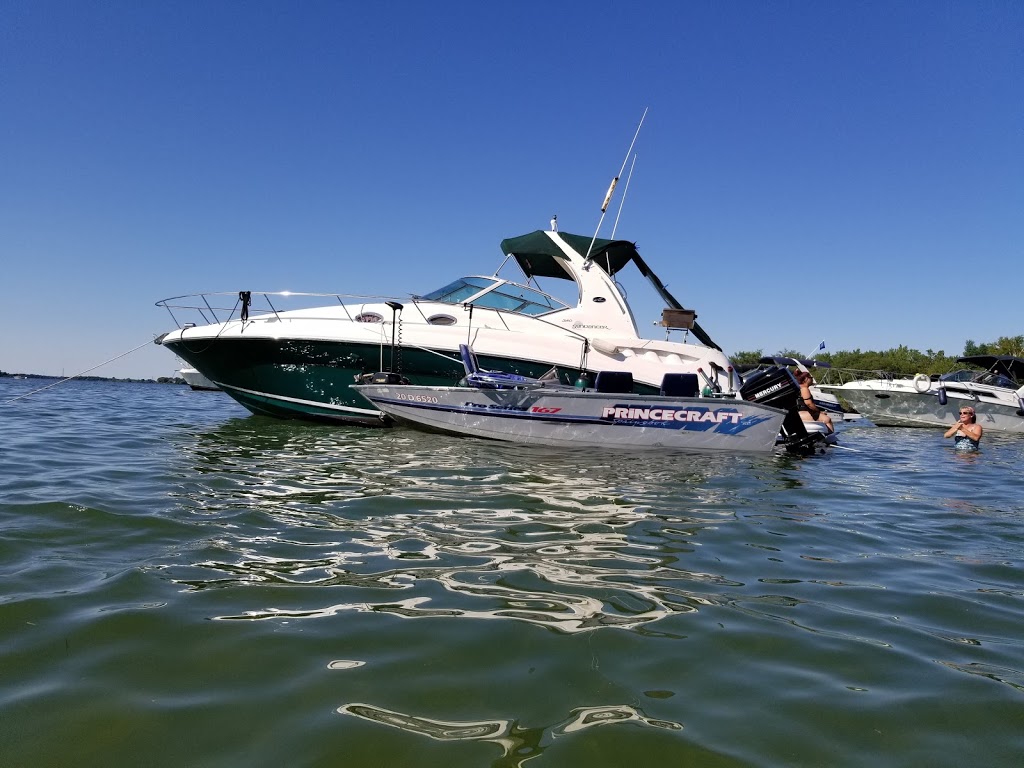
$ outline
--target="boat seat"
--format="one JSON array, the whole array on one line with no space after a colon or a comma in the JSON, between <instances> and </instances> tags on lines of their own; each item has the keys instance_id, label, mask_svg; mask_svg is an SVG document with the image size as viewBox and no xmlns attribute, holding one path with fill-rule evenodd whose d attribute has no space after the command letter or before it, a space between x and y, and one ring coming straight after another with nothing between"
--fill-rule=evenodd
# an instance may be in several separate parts
<instances>
[{"instance_id":1,"label":"boat seat","mask_svg":"<svg viewBox=\"0 0 1024 768\"><path fill-rule=\"evenodd\" d=\"M507 373L487 371L468 375L461 380L461 385L481 389L512 389L524 387L536 383L535 379Z\"/></svg>"},{"instance_id":2,"label":"boat seat","mask_svg":"<svg viewBox=\"0 0 1024 768\"><path fill-rule=\"evenodd\" d=\"M475 355L468 345L460 344L459 347L460 355L467 375L471 375L480 372L480 369Z\"/></svg>"},{"instance_id":3,"label":"boat seat","mask_svg":"<svg viewBox=\"0 0 1024 768\"><path fill-rule=\"evenodd\" d=\"M698 376L694 373L666 373L663 377L660 389L661 396L680 397L698 397L700 388Z\"/></svg>"},{"instance_id":4,"label":"boat seat","mask_svg":"<svg viewBox=\"0 0 1024 768\"><path fill-rule=\"evenodd\" d=\"M627 371L599 371L596 376L595 385L596 391L604 393L626 394L633 392L633 377L631 372Z\"/></svg>"},{"instance_id":5,"label":"boat seat","mask_svg":"<svg viewBox=\"0 0 1024 768\"><path fill-rule=\"evenodd\" d=\"M461 344L459 348L466 375L462 381L463 385L484 389L506 389L520 387L534 382L534 379L516 374L481 369L475 354L467 345Z\"/></svg>"}]
</instances>

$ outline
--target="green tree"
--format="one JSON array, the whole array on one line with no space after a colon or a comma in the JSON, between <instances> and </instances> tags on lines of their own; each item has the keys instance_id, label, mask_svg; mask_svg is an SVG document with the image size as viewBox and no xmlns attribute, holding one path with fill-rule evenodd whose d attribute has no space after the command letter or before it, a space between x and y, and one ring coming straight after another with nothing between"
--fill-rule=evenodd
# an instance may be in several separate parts
<instances>
[{"instance_id":1,"label":"green tree","mask_svg":"<svg viewBox=\"0 0 1024 768\"><path fill-rule=\"evenodd\" d=\"M910 377L920 373L931 375L940 375L966 366L957 362L957 358L980 355L1008 355L1024 358L1024 335L1012 336L1001 336L994 342L977 343L971 339L965 342L962 355L947 356L944 351L928 349L922 352L903 345L883 351L863 351L859 348L851 351L822 352L814 357L818 360L829 363L834 368L861 374L856 378L873 378L878 375L888 375L896 377ZM738 352L731 358L736 365L754 365L763 355L763 350ZM790 350L780 350L775 356L804 357L801 353Z\"/></svg>"},{"instance_id":2,"label":"green tree","mask_svg":"<svg viewBox=\"0 0 1024 768\"><path fill-rule=\"evenodd\" d=\"M1009 355L1017 357L1024 357L1024 335L1016 336L1001 336L996 341L978 344L971 340L965 341L963 356L990 355Z\"/></svg>"},{"instance_id":3,"label":"green tree","mask_svg":"<svg viewBox=\"0 0 1024 768\"><path fill-rule=\"evenodd\" d=\"M798 351L786 349L783 349L776 352L775 356L783 357L798 358L802 358L805 356Z\"/></svg>"},{"instance_id":4,"label":"green tree","mask_svg":"<svg viewBox=\"0 0 1024 768\"><path fill-rule=\"evenodd\" d=\"M1008 355L1019 357L1024 357L1024 334L1012 337L1000 336L994 344L993 354Z\"/></svg>"},{"instance_id":5,"label":"green tree","mask_svg":"<svg viewBox=\"0 0 1024 768\"><path fill-rule=\"evenodd\" d=\"M730 357L734 365L756 365L763 356L763 351L760 349L750 351L741 351L733 354Z\"/></svg>"}]
</instances>

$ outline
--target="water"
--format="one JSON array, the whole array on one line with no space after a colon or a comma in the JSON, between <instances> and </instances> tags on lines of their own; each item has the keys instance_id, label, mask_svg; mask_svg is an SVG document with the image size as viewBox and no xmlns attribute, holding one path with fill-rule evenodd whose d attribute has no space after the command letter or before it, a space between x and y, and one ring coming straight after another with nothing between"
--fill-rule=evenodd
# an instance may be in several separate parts
<instances>
[{"instance_id":1,"label":"water","mask_svg":"<svg viewBox=\"0 0 1024 768\"><path fill-rule=\"evenodd\" d=\"M225 396L166 385L71 381L0 409L0 766L519 766L697 765L702 766L1020 766L1024 760L1024 440L986 435L980 455L958 455L940 431L847 427L839 448L825 457L601 455L452 439L404 430L374 431L288 423L250 416ZM39 386L33 381L0 380L0 402Z\"/></svg>"}]
</instances>

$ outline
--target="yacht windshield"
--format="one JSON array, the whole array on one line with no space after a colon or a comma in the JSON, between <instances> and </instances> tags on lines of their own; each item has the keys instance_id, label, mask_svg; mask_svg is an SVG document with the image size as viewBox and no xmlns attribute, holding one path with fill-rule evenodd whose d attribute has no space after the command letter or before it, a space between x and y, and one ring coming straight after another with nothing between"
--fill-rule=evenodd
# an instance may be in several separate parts
<instances>
[{"instance_id":1,"label":"yacht windshield","mask_svg":"<svg viewBox=\"0 0 1024 768\"><path fill-rule=\"evenodd\" d=\"M564 303L544 293L531 288L497 279L477 277L463 277L444 287L425 295L422 299L455 304L463 303L475 296L473 304L477 306L530 315L538 315L567 307Z\"/></svg>"},{"instance_id":2,"label":"yacht windshield","mask_svg":"<svg viewBox=\"0 0 1024 768\"><path fill-rule=\"evenodd\" d=\"M422 297L426 300L458 304L500 281L482 278L470 277L464 277L451 283Z\"/></svg>"},{"instance_id":3,"label":"yacht windshield","mask_svg":"<svg viewBox=\"0 0 1024 768\"><path fill-rule=\"evenodd\" d=\"M972 381L977 374L977 372L969 369L961 369L959 370L944 374L939 377L940 381L965 382Z\"/></svg>"},{"instance_id":4,"label":"yacht windshield","mask_svg":"<svg viewBox=\"0 0 1024 768\"><path fill-rule=\"evenodd\" d=\"M971 382L1013 389L1019 386L1014 380L1002 374L995 371L985 371L981 372L974 370L966 369L963 369L939 376L941 381L958 382Z\"/></svg>"}]
</instances>

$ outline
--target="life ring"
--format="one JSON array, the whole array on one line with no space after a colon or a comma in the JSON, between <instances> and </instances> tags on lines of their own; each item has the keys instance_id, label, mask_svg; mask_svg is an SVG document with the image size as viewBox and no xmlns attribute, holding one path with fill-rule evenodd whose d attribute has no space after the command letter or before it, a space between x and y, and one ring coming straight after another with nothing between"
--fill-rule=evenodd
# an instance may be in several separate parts
<instances>
[{"instance_id":1,"label":"life ring","mask_svg":"<svg viewBox=\"0 0 1024 768\"><path fill-rule=\"evenodd\" d=\"M920 393L928 392L931 387L931 380L929 376L919 372L913 379L913 383L916 390Z\"/></svg>"}]
</instances>

